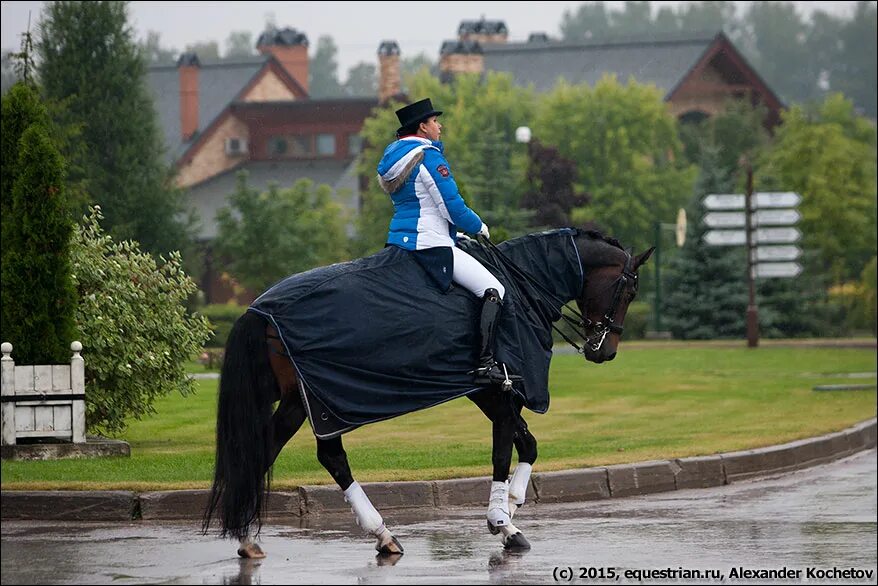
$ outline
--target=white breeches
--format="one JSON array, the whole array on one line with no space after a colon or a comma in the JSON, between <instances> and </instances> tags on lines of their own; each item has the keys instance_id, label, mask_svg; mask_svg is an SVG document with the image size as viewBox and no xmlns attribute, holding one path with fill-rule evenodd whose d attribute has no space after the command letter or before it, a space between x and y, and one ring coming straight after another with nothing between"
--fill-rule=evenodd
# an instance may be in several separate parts
<instances>
[{"instance_id":1,"label":"white breeches","mask_svg":"<svg viewBox=\"0 0 878 586\"><path fill-rule=\"evenodd\" d=\"M501 299L505 296L505 288L480 262L459 248L452 247L454 266L452 280L459 285L470 291L479 298L483 297L486 290L492 288L497 290Z\"/></svg>"}]
</instances>

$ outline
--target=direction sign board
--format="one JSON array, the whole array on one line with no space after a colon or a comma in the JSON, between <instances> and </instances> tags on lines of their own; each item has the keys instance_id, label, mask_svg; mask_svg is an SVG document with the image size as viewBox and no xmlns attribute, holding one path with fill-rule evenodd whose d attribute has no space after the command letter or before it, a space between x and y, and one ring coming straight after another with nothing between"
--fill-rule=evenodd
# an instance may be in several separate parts
<instances>
[{"instance_id":1,"label":"direction sign board","mask_svg":"<svg viewBox=\"0 0 878 586\"><path fill-rule=\"evenodd\" d=\"M797 229L793 227L775 227L771 228L758 228L755 232L755 236L754 241L759 244L764 243L774 243L789 244L798 242L801 236L801 232Z\"/></svg>"},{"instance_id":2,"label":"direction sign board","mask_svg":"<svg viewBox=\"0 0 878 586\"><path fill-rule=\"evenodd\" d=\"M801 200L801 196L794 192L758 192L753 194L753 198L751 204L754 209L775 208L791 208L797 206ZM709 194L703 198L703 206L709 210L745 210L745 196L741 194Z\"/></svg>"},{"instance_id":3,"label":"direction sign board","mask_svg":"<svg viewBox=\"0 0 878 586\"><path fill-rule=\"evenodd\" d=\"M710 194L704 197L703 202L704 207L709 210L744 210L745 196L742 194Z\"/></svg>"},{"instance_id":4,"label":"direction sign board","mask_svg":"<svg viewBox=\"0 0 878 586\"><path fill-rule=\"evenodd\" d=\"M703 240L706 244L716 246L727 246L742 245L746 244L746 236L744 230L712 230L704 233Z\"/></svg>"},{"instance_id":5,"label":"direction sign board","mask_svg":"<svg viewBox=\"0 0 878 586\"><path fill-rule=\"evenodd\" d=\"M792 261L798 259L801 255L802 251L799 247L791 245L765 245L753 248L753 261Z\"/></svg>"},{"instance_id":6,"label":"direction sign board","mask_svg":"<svg viewBox=\"0 0 878 586\"><path fill-rule=\"evenodd\" d=\"M745 212L709 212L704 215L703 220L706 225L711 228L733 228L744 227L746 224Z\"/></svg>"},{"instance_id":7,"label":"direction sign board","mask_svg":"<svg viewBox=\"0 0 878 586\"><path fill-rule=\"evenodd\" d=\"M789 208L797 206L801 200L801 196L794 192L759 192L754 194L754 199L753 206L758 209L767 208Z\"/></svg>"},{"instance_id":8,"label":"direction sign board","mask_svg":"<svg viewBox=\"0 0 878 586\"><path fill-rule=\"evenodd\" d=\"M753 266L754 276L757 278L789 278L798 276L802 271L802 266L794 262L770 262L766 263L757 263Z\"/></svg>"},{"instance_id":9,"label":"direction sign board","mask_svg":"<svg viewBox=\"0 0 878 586\"><path fill-rule=\"evenodd\" d=\"M789 225L796 224L801 217L800 213L794 209L758 209L753 216L753 223L758 226L767 225Z\"/></svg>"}]
</instances>

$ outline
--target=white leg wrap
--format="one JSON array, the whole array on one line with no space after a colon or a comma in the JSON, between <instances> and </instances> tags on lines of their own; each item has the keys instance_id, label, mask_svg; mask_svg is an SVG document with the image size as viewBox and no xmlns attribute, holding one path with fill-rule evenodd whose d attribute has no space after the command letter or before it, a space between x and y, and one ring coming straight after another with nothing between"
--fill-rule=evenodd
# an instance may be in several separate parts
<instances>
[{"instance_id":1,"label":"white leg wrap","mask_svg":"<svg viewBox=\"0 0 878 586\"><path fill-rule=\"evenodd\" d=\"M509 486L508 482L503 482L493 481L491 485L491 490L488 507L487 518L490 524L495 527L500 527L510 524L511 518L509 508Z\"/></svg>"},{"instance_id":2,"label":"white leg wrap","mask_svg":"<svg viewBox=\"0 0 878 586\"><path fill-rule=\"evenodd\" d=\"M355 514L358 525L365 531L377 537L386 531L382 517L374 507L358 482L354 481L344 492L346 502L351 503L351 510Z\"/></svg>"},{"instance_id":3,"label":"white leg wrap","mask_svg":"<svg viewBox=\"0 0 878 586\"><path fill-rule=\"evenodd\" d=\"M512 503L518 506L524 505L528 486L532 470L532 465L528 463L518 463L515 469L509 484L509 498Z\"/></svg>"}]
</instances>

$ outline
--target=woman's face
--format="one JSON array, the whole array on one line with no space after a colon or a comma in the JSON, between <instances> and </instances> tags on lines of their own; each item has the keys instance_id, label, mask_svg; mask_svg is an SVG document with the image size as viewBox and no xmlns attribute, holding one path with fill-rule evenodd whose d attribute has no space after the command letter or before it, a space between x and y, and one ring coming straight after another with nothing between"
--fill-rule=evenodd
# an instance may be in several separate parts
<instances>
[{"instance_id":1,"label":"woman's face","mask_svg":"<svg viewBox=\"0 0 878 586\"><path fill-rule=\"evenodd\" d=\"M440 140L442 126L438 121L438 116L433 116L428 119L420 123L419 128L422 134L427 138L434 142Z\"/></svg>"}]
</instances>

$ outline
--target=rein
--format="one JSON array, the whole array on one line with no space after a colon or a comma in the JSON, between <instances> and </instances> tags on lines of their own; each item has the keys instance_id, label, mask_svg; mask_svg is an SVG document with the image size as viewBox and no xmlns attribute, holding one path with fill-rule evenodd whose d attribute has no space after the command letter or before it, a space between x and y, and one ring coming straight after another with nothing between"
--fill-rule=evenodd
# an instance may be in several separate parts
<instances>
[{"instance_id":1,"label":"rein","mask_svg":"<svg viewBox=\"0 0 878 586\"><path fill-rule=\"evenodd\" d=\"M632 270L632 256L625 250L626 262L621 273L614 283L613 301L601 320L594 322L551 292L532 276L518 266L498 249L489 239L477 235L478 240L494 258L498 265L502 265L514 275L528 283L537 290L542 301L552 301L562 307L561 316L573 329L587 347L594 352L598 351L609 333L622 334L624 326L614 324L614 318L624 291L630 281L636 284L638 276ZM553 323L552 328L562 336L580 354L584 354L584 349ZM569 316L563 312L564 308L568 309L574 317ZM591 328L590 334L586 328Z\"/></svg>"}]
</instances>

